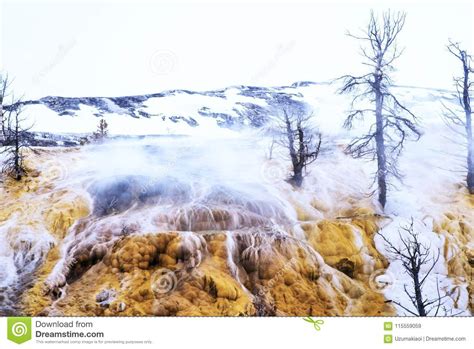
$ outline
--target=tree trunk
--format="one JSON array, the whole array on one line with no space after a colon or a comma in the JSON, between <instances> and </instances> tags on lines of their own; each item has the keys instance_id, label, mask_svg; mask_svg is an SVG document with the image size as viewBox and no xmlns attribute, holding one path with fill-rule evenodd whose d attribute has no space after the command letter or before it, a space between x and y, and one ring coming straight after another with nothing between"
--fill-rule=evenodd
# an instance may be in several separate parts
<instances>
[{"instance_id":1,"label":"tree trunk","mask_svg":"<svg viewBox=\"0 0 474 349\"><path fill-rule=\"evenodd\" d=\"M297 161L297 165L295 169L294 182L297 187L301 187L303 180L303 172L305 165L306 159L307 153L306 155L306 150L304 144L304 132L300 124L297 126L298 140L299 144Z\"/></svg>"},{"instance_id":2,"label":"tree trunk","mask_svg":"<svg viewBox=\"0 0 474 349\"><path fill-rule=\"evenodd\" d=\"M423 304L423 298L421 292L421 287L419 282L418 273L416 273L413 278L414 284L415 294L415 298L417 305L417 309L420 317L421 316L427 316L425 308Z\"/></svg>"},{"instance_id":3,"label":"tree trunk","mask_svg":"<svg viewBox=\"0 0 474 349\"><path fill-rule=\"evenodd\" d=\"M3 97L0 96L0 113L1 131L0 139L3 143L6 139L5 124L3 104Z\"/></svg>"},{"instance_id":4,"label":"tree trunk","mask_svg":"<svg viewBox=\"0 0 474 349\"><path fill-rule=\"evenodd\" d=\"M469 111L469 115L466 111L466 120L467 142L468 146L467 165L467 187L470 194L474 194L474 144L472 130L472 115Z\"/></svg>"},{"instance_id":5,"label":"tree trunk","mask_svg":"<svg viewBox=\"0 0 474 349\"><path fill-rule=\"evenodd\" d=\"M474 194L474 147L472 127L472 114L470 102L469 91L469 78L470 68L467 62L467 57L463 56L463 60L464 77L463 84L463 101L466 121L465 124L466 131L468 152L467 157L467 187L470 194Z\"/></svg>"},{"instance_id":6,"label":"tree trunk","mask_svg":"<svg viewBox=\"0 0 474 349\"><path fill-rule=\"evenodd\" d=\"M15 123L15 135L14 164L15 178L17 181L21 180L22 176L22 166L20 156L20 133L19 126L18 115L16 115Z\"/></svg>"},{"instance_id":7,"label":"tree trunk","mask_svg":"<svg viewBox=\"0 0 474 349\"><path fill-rule=\"evenodd\" d=\"M295 170L293 177L292 175L291 182L297 187L301 187L303 180L302 170L297 170L296 172Z\"/></svg>"},{"instance_id":8,"label":"tree trunk","mask_svg":"<svg viewBox=\"0 0 474 349\"><path fill-rule=\"evenodd\" d=\"M386 177L387 171L386 157L385 150L384 131L383 104L383 95L381 91L380 82L380 76L376 72L375 77L375 99L376 107L375 111L376 121L376 134L375 138L376 142L377 164L377 173L378 195L378 199L383 209L386 203L387 189Z\"/></svg>"},{"instance_id":9,"label":"tree trunk","mask_svg":"<svg viewBox=\"0 0 474 349\"><path fill-rule=\"evenodd\" d=\"M295 144L294 133L292 128L290 119L289 119L288 115L285 115L286 134L288 141L288 146L292 163L293 172L293 176L291 178L291 183L299 188L301 185L303 180L302 171L298 157L298 154L295 148Z\"/></svg>"}]
</instances>

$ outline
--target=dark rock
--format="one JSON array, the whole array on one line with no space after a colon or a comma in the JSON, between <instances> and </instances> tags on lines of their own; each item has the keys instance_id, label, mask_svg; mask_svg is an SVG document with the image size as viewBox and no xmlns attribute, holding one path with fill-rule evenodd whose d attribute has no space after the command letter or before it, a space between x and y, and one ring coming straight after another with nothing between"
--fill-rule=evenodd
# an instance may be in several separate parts
<instances>
[{"instance_id":1,"label":"dark rock","mask_svg":"<svg viewBox=\"0 0 474 349\"><path fill-rule=\"evenodd\" d=\"M354 278L355 264L355 263L347 258L343 258L335 264L335 268L345 274L351 278Z\"/></svg>"}]
</instances>

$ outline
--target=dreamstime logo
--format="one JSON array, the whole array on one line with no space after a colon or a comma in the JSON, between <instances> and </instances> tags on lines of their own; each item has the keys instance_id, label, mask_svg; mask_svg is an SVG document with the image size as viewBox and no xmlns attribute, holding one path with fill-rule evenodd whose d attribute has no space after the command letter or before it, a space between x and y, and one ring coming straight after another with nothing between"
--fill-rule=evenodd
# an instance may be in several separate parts
<instances>
[{"instance_id":1,"label":"dreamstime logo","mask_svg":"<svg viewBox=\"0 0 474 349\"><path fill-rule=\"evenodd\" d=\"M171 72L176 68L178 60L176 55L172 51L168 50L157 50L152 54L150 61L150 66L153 73L158 75L162 75L167 74Z\"/></svg>"},{"instance_id":2,"label":"dreamstime logo","mask_svg":"<svg viewBox=\"0 0 474 349\"><path fill-rule=\"evenodd\" d=\"M170 270L165 268L161 268L154 272L151 278L151 287L152 291L156 294L163 294L168 293L174 290L177 286L178 280L174 272Z\"/></svg>"},{"instance_id":3,"label":"dreamstime logo","mask_svg":"<svg viewBox=\"0 0 474 349\"><path fill-rule=\"evenodd\" d=\"M287 172L286 168L280 163L274 160L269 160L265 162L264 163L261 168L261 175L264 181L269 184L273 184L283 180Z\"/></svg>"},{"instance_id":4,"label":"dreamstime logo","mask_svg":"<svg viewBox=\"0 0 474 349\"><path fill-rule=\"evenodd\" d=\"M11 341L20 344L25 342L31 339L31 318L19 317L12 317L7 319L7 338Z\"/></svg>"},{"instance_id":5,"label":"dreamstime logo","mask_svg":"<svg viewBox=\"0 0 474 349\"><path fill-rule=\"evenodd\" d=\"M376 270L370 275L369 280L369 285L371 289L377 292L381 293L393 286L394 282L395 282L395 278L393 274L387 270L383 269L379 269L377 270Z\"/></svg>"},{"instance_id":6,"label":"dreamstime logo","mask_svg":"<svg viewBox=\"0 0 474 349\"><path fill-rule=\"evenodd\" d=\"M275 285L275 284L283 278L284 274L289 270L296 267L297 261L295 257L293 257L286 263L285 264L269 281L266 286L264 286L259 290L258 295L258 296L263 297L265 297L265 294L271 290Z\"/></svg>"},{"instance_id":7,"label":"dreamstime logo","mask_svg":"<svg viewBox=\"0 0 474 349\"><path fill-rule=\"evenodd\" d=\"M295 45L295 40L286 43L282 43L277 46L274 54L271 58L251 79L252 82L257 82L270 74L272 70L276 67L278 63L282 58L293 50Z\"/></svg>"},{"instance_id":8,"label":"dreamstime logo","mask_svg":"<svg viewBox=\"0 0 474 349\"><path fill-rule=\"evenodd\" d=\"M43 78L47 76L59 63L61 63L68 54L74 47L76 44L76 38L70 41L63 44L59 45L56 54L48 65L43 68L37 75L33 77L33 84L39 84Z\"/></svg>"},{"instance_id":9,"label":"dreamstime logo","mask_svg":"<svg viewBox=\"0 0 474 349\"><path fill-rule=\"evenodd\" d=\"M68 172L67 168L63 164L53 161L48 161L43 165L44 169L42 172L42 176L47 180L53 181L52 180L58 181L56 180L62 180L68 177Z\"/></svg>"},{"instance_id":10,"label":"dreamstime logo","mask_svg":"<svg viewBox=\"0 0 474 349\"><path fill-rule=\"evenodd\" d=\"M156 271L152 274L150 283L151 289L155 295L164 294L170 293L176 289L180 283L193 278L196 279L201 278L205 275L197 269L194 269L190 272L183 272L183 270L173 271L166 268L161 268Z\"/></svg>"},{"instance_id":11,"label":"dreamstime logo","mask_svg":"<svg viewBox=\"0 0 474 349\"><path fill-rule=\"evenodd\" d=\"M12 334L16 337L20 337L25 335L28 333L28 329L26 325L22 322L18 322L12 325Z\"/></svg>"}]
</instances>

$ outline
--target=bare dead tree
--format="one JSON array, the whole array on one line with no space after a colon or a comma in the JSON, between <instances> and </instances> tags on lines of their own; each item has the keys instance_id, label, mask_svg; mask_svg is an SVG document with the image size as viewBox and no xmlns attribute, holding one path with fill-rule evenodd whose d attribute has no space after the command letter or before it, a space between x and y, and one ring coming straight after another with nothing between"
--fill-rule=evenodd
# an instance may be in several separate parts
<instances>
[{"instance_id":1,"label":"bare dead tree","mask_svg":"<svg viewBox=\"0 0 474 349\"><path fill-rule=\"evenodd\" d=\"M413 309L409 306L393 300L389 300L400 307L408 313L415 316L427 316L429 315L438 316L440 309L442 309L446 295L441 296L438 279L437 282L437 295L433 298L428 298L424 295L423 290L426 281L436 265L440 257L440 249L437 250L437 254L432 256L430 246L425 246L420 242L418 233L414 231L414 223L412 218L409 226L400 227L399 235L401 243L401 247L397 247L382 234L378 233L384 241L389 252L394 259L401 261L403 267L405 271L409 276L411 280L411 285L404 284L404 291L410 300ZM428 268L424 272L422 268ZM404 231L405 236L401 236Z\"/></svg>"},{"instance_id":2,"label":"bare dead tree","mask_svg":"<svg viewBox=\"0 0 474 349\"><path fill-rule=\"evenodd\" d=\"M461 62L463 73L461 77L454 77L454 83L457 91L455 95L459 105L462 109L462 113L450 107L443 103L444 109L443 118L448 126L465 140L463 143L467 149L467 157L466 162L467 176L466 180L467 188L470 194L474 194L474 145L472 123L472 112L470 100L471 88L474 83L470 78L470 73L474 72L471 66L472 56L460 47L460 43L449 40L447 47L448 51Z\"/></svg>"},{"instance_id":3,"label":"bare dead tree","mask_svg":"<svg viewBox=\"0 0 474 349\"><path fill-rule=\"evenodd\" d=\"M25 148L29 148L29 141L30 135L28 131L32 127L26 128L22 125L25 120L21 117L22 109L21 99L16 99L10 90L11 82L7 74L0 74L0 119L1 123L0 152L3 155L1 173L19 181L27 172L24 163L24 152ZM6 105L7 98L11 99L9 105Z\"/></svg>"},{"instance_id":4,"label":"bare dead tree","mask_svg":"<svg viewBox=\"0 0 474 349\"><path fill-rule=\"evenodd\" d=\"M104 118L100 119L97 129L97 131L93 133L93 137L94 141L99 142L103 142L108 136L108 123L107 123Z\"/></svg>"},{"instance_id":5,"label":"bare dead tree","mask_svg":"<svg viewBox=\"0 0 474 349\"><path fill-rule=\"evenodd\" d=\"M24 164L24 153L27 148L29 148L29 141L30 135L28 130L32 127L24 128L22 125L25 119L21 117L22 109L21 103L11 104L5 114L5 138L3 142L3 146L0 151L4 156L2 169L2 173L18 181L22 179L27 174L27 170Z\"/></svg>"},{"instance_id":6,"label":"bare dead tree","mask_svg":"<svg viewBox=\"0 0 474 349\"><path fill-rule=\"evenodd\" d=\"M9 90L10 88L11 83L7 74L0 74L0 119L1 135L0 142L4 140L6 136L6 118L4 104L10 94Z\"/></svg>"},{"instance_id":7,"label":"bare dead tree","mask_svg":"<svg viewBox=\"0 0 474 349\"><path fill-rule=\"evenodd\" d=\"M301 187L304 177L304 172L308 165L316 161L320 152L322 139L321 135L311 124L312 114L307 112L304 108L297 107L291 103L286 103L277 118L277 125L276 127L278 136L275 143L287 150L292 164L292 174L288 181L296 187Z\"/></svg>"},{"instance_id":8,"label":"bare dead tree","mask_svg":"<svg viewBox=\"0 0 474 349\"><path fill-rule=\"evenodd\" d=\"M348 33L349 36L362 42L361 51L364 60L363 64L369 67L370 71L366 74L360 76L346 75L340 78L343 82L343 87L338 91L342 94L354 94L351 104L351 110L344 123L345 128L352 129L354 121L363 119L368 115L375 116L375 121L369 128L367 134L353 139L345 150L355 158L365 157L377 161L377 170L374 177L378 190L378 200L383 208L385 207L390 176L401 180L401 174L398 169L398 158L404 147L405 142L409 136L414 135L417 140L421 134L416 125L416 117L408 108L403 105L391 91L393 84L390 73L394 71L393 62L402 55L403 50L399 50L397 44L397 38L404 26L406 14L385 12L380 20L371 12L369 23L366 29L359 36ZM369 101L368 106L360 103Z\"/></svg>"}]
</instances>

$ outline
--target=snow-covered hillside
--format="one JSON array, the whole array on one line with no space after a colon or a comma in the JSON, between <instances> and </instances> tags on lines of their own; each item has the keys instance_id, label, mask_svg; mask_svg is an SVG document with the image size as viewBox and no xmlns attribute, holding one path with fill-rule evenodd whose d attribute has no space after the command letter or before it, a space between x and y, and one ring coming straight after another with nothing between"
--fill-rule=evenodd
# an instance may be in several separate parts
<instances>
[{"instance_id":1,"label":"snow-covered hillside","mask_svg":"<svg viewBox=\"0 0 474 349\"><path fill-rule=\"evenodd\" d=\"M279 110L281 98L288 97L311 106L318 124L325 134L339 134L349 101L347 96L337 95L338 83L297 82L289 86L272 87L234 86L219 90L200 92L185 90L174 90L139 96L115 97L45 97L38 100L24 102L26 114L33 125L33 131L40 132L67 134L72 133L90 133L94 131L100 118L106 118L111 135L162 135L229 134L229 131L237 131L245 127L258 128L266 124ZM395 92L409 106L428 115L422 115L440 122L439 116L440 100L447 100L452 98L450 91L407 87L396 87Z\"/></svg>"}]
</instances>

